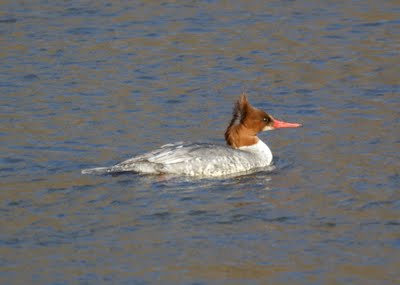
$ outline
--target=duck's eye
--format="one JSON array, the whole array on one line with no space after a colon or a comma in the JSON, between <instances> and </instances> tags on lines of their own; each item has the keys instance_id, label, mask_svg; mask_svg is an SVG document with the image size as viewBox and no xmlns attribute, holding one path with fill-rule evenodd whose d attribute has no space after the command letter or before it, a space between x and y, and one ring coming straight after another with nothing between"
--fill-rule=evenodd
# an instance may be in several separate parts
<instances>
[{"instance_id":1,"label":"duck's eye","mask_svg":"<svg viewBox=\"0 0 400 285\"><path fill-rule=\"evenodd\" d=\"M269 123L270 122L270 118L266 117L265 118L264 116L263 121Z\"/></svg>"}]
</instances>

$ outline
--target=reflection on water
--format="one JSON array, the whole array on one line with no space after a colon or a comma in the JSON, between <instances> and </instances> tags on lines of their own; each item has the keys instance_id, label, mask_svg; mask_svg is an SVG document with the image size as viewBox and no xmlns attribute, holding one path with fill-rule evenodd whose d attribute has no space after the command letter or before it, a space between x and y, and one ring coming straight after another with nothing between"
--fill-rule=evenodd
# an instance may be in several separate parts
<instances>
[{"instance_id":1,"label":"reflection on water","mask_svg":"<svg viewBox=\"0 0 400 285\"><path fill-rule=\"evenodd\" d=\"M400 109L398 76L399 8L396 1L327 2L301 1L229 1L196 1L191 3L122 1L109 3L72 1L60 3L3 1L0 17L0 151L0 213L0 280L2 284L266 284L396 284L400 278L399 237L399 134L397 130ZM109 165L173 141L204 141L223 143L223 132L230 119L232 103L242 91L247 91L255 105L266 110L278 119L303 122L303 129L268 132L261 135L275 154L276 170L231 178L198 180L129 174L117 176L81 176L80 169L100 165Z\"/></svg>"}]
</instances>

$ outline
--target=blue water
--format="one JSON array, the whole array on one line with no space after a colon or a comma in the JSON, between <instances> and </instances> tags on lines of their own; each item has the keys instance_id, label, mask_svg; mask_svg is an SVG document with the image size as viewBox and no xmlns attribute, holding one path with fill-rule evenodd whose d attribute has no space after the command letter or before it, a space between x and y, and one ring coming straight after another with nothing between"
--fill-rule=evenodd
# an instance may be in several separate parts
<instances>
[{"instance_id":1,"label":"blue water","mask_svg":"<svg viewBox=\"0 0 400 285\"><path fill-rule=\"evenodd\" d=\"M400 8L396 1L300 1L195 1L189 2L125 1L105 3L74 1L61 2L33 1L27 2L3 1L0 16L0 284L398 284L400 280L400 194L399 72ZM224 144L223 133L230 120L232 105L242 91L247 92L253 105L265 110L278 119L303 123L304 128L269 132L259 135L274 152L276 169L233 178L213 179L172 178L131 174L115 176L84 176L79 173L82 168L110 165L170 142L183 141L205 141Z\"/></svg>"}]
</instances>

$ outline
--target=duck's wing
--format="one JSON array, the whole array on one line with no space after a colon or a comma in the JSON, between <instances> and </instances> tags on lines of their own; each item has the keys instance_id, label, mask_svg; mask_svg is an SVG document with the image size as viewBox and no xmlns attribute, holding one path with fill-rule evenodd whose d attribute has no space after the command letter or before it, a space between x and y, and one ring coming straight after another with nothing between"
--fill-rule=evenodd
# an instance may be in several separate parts
<instances>
[{"instance_id":1,"label":"duck's wing","mask_svg":"<svg viewBox=\"0 0 400 285\"><path fill-rule=\"evenodd\" d=\"M227 148L225 146L206 143L202 143L178 142L179 143L168 144L164 145L158 149L133 158L129 159L117 164L121 166L124 165L137 163L141 162L145 162L165 165L188 162L198 158L199 157L203 157L199 154L216 153L220 150Z\"/></svg>"}]
</instances>

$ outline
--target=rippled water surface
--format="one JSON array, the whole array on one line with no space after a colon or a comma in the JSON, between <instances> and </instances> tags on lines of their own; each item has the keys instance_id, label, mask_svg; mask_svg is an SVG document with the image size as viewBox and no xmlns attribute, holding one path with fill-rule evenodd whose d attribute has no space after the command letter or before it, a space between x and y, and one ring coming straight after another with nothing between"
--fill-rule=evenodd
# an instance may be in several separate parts
<instances>
[{"instance_id":1,"label":"rippled water surface","mask_svg":"<svg viewBox=\"0 0 400 285\"><path fill-rule=\"evenodd\" d=\"M400 7L397 1L114 1L2 1L0 18L0 284L400 284L400 131L400 69ZM305 127L264 133L260 136L274 152L276 169L234 178L214 179L192 179L130 174L115 176L86 176L79 174L82 168L110 165L166 143L180 141L207 141L223 144L223 132L230 119L232 104L242 91L248 92L252 103L280 119L303 123Z\"/></svg>"}]
</instances>

